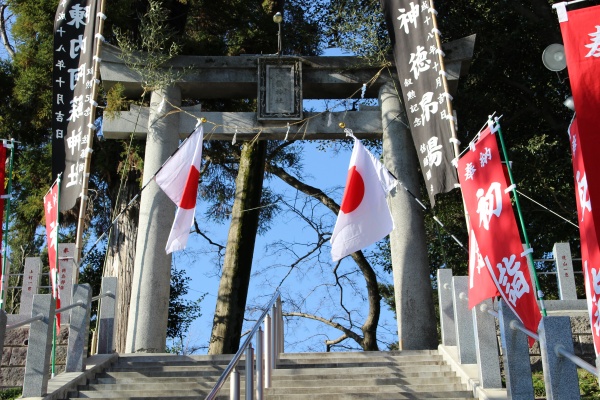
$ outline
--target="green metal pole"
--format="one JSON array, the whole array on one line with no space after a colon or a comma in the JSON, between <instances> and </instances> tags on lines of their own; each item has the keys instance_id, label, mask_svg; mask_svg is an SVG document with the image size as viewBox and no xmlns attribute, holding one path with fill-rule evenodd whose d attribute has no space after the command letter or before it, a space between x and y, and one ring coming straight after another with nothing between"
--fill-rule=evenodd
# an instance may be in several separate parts
<instances>
[{"instance_id":1,"label":"green metal pole","mask_svg":"<svg viewBox=\"0 0 600 400\"><path fill-rule=\"evenodd\" d=\"M57 318L55 314L54 318L53 335L52 349L51 364L51 375L53 379L55 376L55 370L56 352L57 326Z\"/></svg>"},{"instance_id":2,"label":"green metal pole","mask_svg":"<svg viewBox=\"0 0 600 400\"><path fill-rule=\"evenodd\" d=\"M525 225L516 189L512 172L509 161L507 152L499 122L499 118L495 118L495 122L497 126L497 133L500 141L503 154L506 163L511 185L513 185L512 193L514 198L525 243L526 250L530 250L531 248ZM527 256L529 261L531 271L537 291L537 297L540 303L541 311L543 316L547 316L547 314L544 302L544 294L540 287L539 280L535 269L532 252L528 252Z\"/></svg>"},{"instance_id":3,"label":"green metal pole","mask_svg":"<svg viewBox=\"0 0 600 400\"><path fill-rule=\"evenodd\" d=\"M14 147L15 143L11 139L9 165L8 184L6 193L7 195L7 199L5 207L6 215L3 236L3 245L2 280L0 296L0 309L3 310L5 309L4 299L5 295L6 285L8 285L8 279L6 276L7 254L8 246L8 237L10 211L12 188L12 177L14 153ZM5 182L0 182L3 186Z\"/></svg>"}]
</instances>

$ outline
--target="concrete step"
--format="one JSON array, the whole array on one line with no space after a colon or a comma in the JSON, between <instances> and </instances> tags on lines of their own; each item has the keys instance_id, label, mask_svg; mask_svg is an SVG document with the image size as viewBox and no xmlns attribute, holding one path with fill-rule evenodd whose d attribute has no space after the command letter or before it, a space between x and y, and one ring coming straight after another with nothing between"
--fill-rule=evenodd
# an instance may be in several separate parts
<instances>
[{"instance_id":1,"label":"concrete step","mask_svg":"<svg viewBox=\"0 0 600 400\"><path fill-rule=\"evenodd\" d=\"M362 365L351 367L342 366L336 367L334 371L331 371L332 367L305 367L297 369L290 368L284 369L278 369L274 370L274 376L293 375L323 375L327 370L327 373L348 374L353 373L358 369L365 373L387 374L392 373L398 373L402 374L411 373L422 373L443 372L447 372L451 371L450 366L443 364L397 366L388 364L380 366Z\"/></svg>"},{"instance_id":2,"label":"concrete step","mask_svg":"<svg viewBox=\"0 0 600 400\"><path fill-rule=\"evenodd\" d=\"M202 366L221 365L225 366L229 364L230 360L175 360L171 361L167 360L149 361L145 361L141 362L136 360L119 360L114 366L122 368L133 367L139 367L143 368L153 366L161 366L159 365L167 366Z\"/></svg>"},{"instance_id":3,"label":"concrete step","mask_svg":"<svg viewBox=\"0 0 600 400\"><path fill-rule=\"evenodd\" d=\"M329 392L332 393L354 393L358 392L379 393L403 393L422 394L440 392L452 392L465 391L465 386L461 384L448 384L444 382L437 384L413 385L382 385L365 387L347 386L322 386L308 387L304 386L290 387L280 387L276 386L265 390L268 395L301 394L320 394Z\"/></svg>"},{"instance_id":4,"label":"concrete step","mask_svg":"<svg viewBox=\"0 0 600 400\"><path fill-rule=\"evenodd\" d=\"M403 350L399 351L372 351L350 352L322 352L300 353L284 353L280 354L280 359L290 358L294 359L311 358L315 357L322 358L331 357L354 358L366 358L368 359L374 356L397 356L420 355L439 355L438 350Z\"/></svg>"},{"instance_id":5,"label":"concrete step","mask_svg":"<svg viewBox=\"0 0 600 400\"><path fill-rule=\"evenodd\" d=\"M129 383L119 382L114 384L98 383L89 384L79 388L80 391L105 391L109 390L118 391L148 391L181 390L206 390L210 391L216 382L209 382L205 381L201 382L185 382L179 381L169 383L161 382L149 383L151 382L137 383Z\"/></svg>"},{"instance_id":6,"label":"concrete step","mask_svg":"<svg viewBox=\"0 0 600 400\"><path fill-rule=\"evenodd\" d=\"M348 376L358 374L363 378L377 378L389 376L389 377L408 378L443 379L457 376L448 366L441 366L438 368L426 368L429 370L420 370L404 369L400 370L396 368L376 367L352 368L338 368L328 373L324 373L323 369L315 368L304 370L293 370L289 369L283 370L274 370L272 377L273 380L301 380L305 379L309 380L316 379L346 379Z\"/></svg>"},{"instance_id":7,"label":"concrete step","mask_svg":"<svg viewBox=\"0 0 600 400\"><path fill-rule=\"evenodd\" d=\"M415 400L437 399L452 400L475 400L472 396L470 392L443 392L432 394L390 393L370 393L366 392L356 393L347 393L341 394L333 392L324 392L320 394L295 394L273 395L269 395L267 399L270 400L348 400L360 399L381 400L402 400L406 399Z\"/></svg>"},{"instance_id":8,"label":"concrete step","mask_svg":"<svg viewBox=\"0 0 600 400\"><path fill-rule=\"evenodd\" d=\"M437 381L446 384L460 384L460 380L457 376L446 377L442 380L438 379L415 377L407 378L387 375L379 377L371 377L367 378L362 375L354 375L348 376L331 378L327 376L316 379L290 379L286 380L280 379L273 379L273 387L283 387L287 388L300 386L304 387L333 386L339 386L354 387L359 386L363 387L385 385L427 385Z\"/></svg>"},{"instance_id":9,"label":"concrete step","mask_svg":"<svg viewBox=\"0 0 600 400\"><path fill-rule=\"evenodd\" d=\"M193 399L198 400L198 395L174 396L170 396L166 397L160 396L156 397L138 394L137 395L127 396L114 396L110 395L106 397L85 397L81 396L77 397L68 397L68 400L73 400L83 398L94 398L98 400L144 400L150 398L156 398L172 400L189 400ZM225 394L220 394L216 396L216 400L229 400L229 393Z\"/></svg>"},{"instance_id":10,"label":"concrete step","mask_svg":"<svg viewBox=\"0 0 600 400\"><path fill-rule=\"evenodd\" d=\"M166 353L155 353L151 354L139 353L133 354L123 354L119 356L118 362L149 362L151 363L165 361L172 362L187 361L200 362L204 361L211 362L222 362L227 363L232 359L233 355L190 355L192 356L177 355Z\"/></svg>"},{"instance_id":11,"label":"concrete step","mask_svg":"<svg viewBox=\"0 0 600 400\"><path fill-rule=\"evenodd\" d=\"M200 369L197 368L193 369L160 370L135 371L137 370L126 370L108 371L98 375L97 377L112 377L116 379L123 377L131 377L135 376L140 377L175 377L179 376L186 377L197 377L220 376L225 368L220 368Z\"/></svg>"},{"instance_id":12,"label":"concrete step","mask_svg":"<svg viewBox=\"0 0 600 400\"><path fill-rule=\"evenodd\" d=\"M282 354L279 359L278 369L273 371L271 388L265 390L265 400L294 400L317 399L337 400L352 399L419 399L473 400L472 395L436 351L402 351L395 352L328 353ZM70 398L88 398L114 400L166 399L170 400L197 399L207 395L231 359L231 355L219 356L176 356L165 354L134 354L120 357L111 370L97 375L93 381L84 386L80 386L77 394L72 393ZM220 391L219 399L229 399L229 379ZM245 371L243 362L239 364L242 392L244 392Z\"/></svg>"},{"instance_id":13,"label":"concrete step","mask_svg":"<svg viewBox=\"0 0 600 400\"><path fill-rule=\"evenodd\" d=\"M411 355L409 356L394 356L386 357L376 356L370 359L364 358L355 358L325 357L321 359L317 358L285 359L280 359L277 364L277 369L302 368L327 368L350 367L368 367L385 366L418 368L425 365L443 365L444 361L441 356L421 355Z\"/></svg>"},{"instance_id":14,"label":"concrete step","mask_svg":"<svg viewBox=\"0 0 600 400\"><path fill-rule=\"evenodd\" d=\"M179 390L150 390L146 391L132 390L115 390L110 389L106 390L82 390L78 391L78 398L108 398L121 397L130 398L137 397L142 399L145 398L159 398L166 399L179 398L198 399L200 396L205 397L210 391L210 389L193 389L189 390L185 389ZM226 395L226 392L221 393Z\"/></svg>"},{"instance_id":15,"label":"concrete step","mask_svg":"<svg viewBox=\"0 0 600 400\"><path fill-rule=\"evenodd\" d=\"M448 376L441 379L433 379L429 377L402 377L387 375L380 377L366 377L360 374L350 376L332 376L324 375L320 377L312 376L308 380L306 376L301 379L273 379L273 386L279 388L312 387L334 386L361 387L388 385L428 385L434 382L441 382L456 385L460 384L460 379L455 376ZM95 379L95 382L80 388L80 390L105 390L109 389L120 390L134 390L187 389L212 388L218 377L213 380L187 378L171 378L158 380L152 379L138 380L140 379L120 380ZM228 385L229 381L224 384Z\"/></svg>"}]
</instances>

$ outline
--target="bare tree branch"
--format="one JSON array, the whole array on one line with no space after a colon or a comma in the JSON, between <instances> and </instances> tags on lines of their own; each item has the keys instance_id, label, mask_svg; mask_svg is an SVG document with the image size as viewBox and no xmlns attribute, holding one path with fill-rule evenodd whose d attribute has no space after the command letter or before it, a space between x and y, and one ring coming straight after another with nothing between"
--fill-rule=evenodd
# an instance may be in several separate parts
<instances>
[{"instance_id":1,"label":"bare tree branch","mask_svg":"<svg viewBox=\"0 0 600 400\"><path fill-rule=\"evenodd\" d=\"M348 315L348 320L351 327L354 325L352 321L352 317L350 312L345 306L343 300L344 295L343 286L340 282L340 278L337 273L337 271L340 265L340 262L338 261L333 271L336 280L336 284L339 288L340 292L340 296L339 303L340 305Z\"/></svg>"},{"instance_id":2,"label":"bare tree branch","mask_svg":"<svg viewBox=\"0 0 600 400\"><path fill-rule=\"evenodd\" d=\"M345 334L342 335L336 339L332 340L326 340L325 343L327 347L327 351L329 351L332 346L340 343L347 339L349 337Z\"/></svg>"},{"instance_id":3,"label":"bare tree branch","mask_svg":"<svg viewBox=\"0 0 600 400\"><path fill-rule=\"evenodd\" d=\"M10 18L10 16L6 16L6 11L9 5L4 4L0 4L0 36L2 40L4 46L7 52L13 59L15 55L15 50L9 39L7 29L7 22Z\"/></svg>"},{"instance_id":4,"label":"bare tree branch","mask_svg":"<svg viewBox=\"0 0 600 400\"><path fill-rule=\"evenodd\" d=\"M215 242L204 233L200 230L197 220L194 217L194 231L208 241L208 243L212 245L217 247L219 252L220 252L226 248L226 247L220 244Z\"/></svg>"},{"instance_id":5,"label":"bare tree branch","mask_svg":"<svg viewBox=\"0 0 600 400\"><path fill-rule=\"evenodd\" d=\"M341 331L349 338L353 340L357 343L363 348L363 339L361 336L340 324L331 320L328 320L319 316L314 315L306 313L298 312L284 312L282 316L294 317L298 317L310 319L318 321L330 326Z\"/></svg>"},{"instance_id":6,"label":"bare tree branch","mask_svg":"<svg viewBox=\"0 0 600 400\"><path fill-rule=\"evenodd\" d=\"M335 214L338 215L340 207L336 202L319 189L306 184L289 174L283 169L277 166L270 164L266 164L266 170L278 177L289 185L306 194L319 200Z\"/></svg>"},{"instance_id":7,"label":"bare tree branch","mask_svg":"<svg viewBox=\"0 0 600 400\"><path fill-rule=\"evenodd\" d=\"M369 306L369 313L362 328L364 337L363 344L363 349L368 350L378 350L376 333L380 315L380 305L381 297L379 292L376 274L361 250L351 254L352 258L358 266L363 274L365 281L368 294ZM277 166L267 163L265 170L277 176L289 185L306 194L318 200L337 215L340 209L339 205L332 199L319 189L306 184L288 173L283 169Z\"/></svg>"}]
</instances>

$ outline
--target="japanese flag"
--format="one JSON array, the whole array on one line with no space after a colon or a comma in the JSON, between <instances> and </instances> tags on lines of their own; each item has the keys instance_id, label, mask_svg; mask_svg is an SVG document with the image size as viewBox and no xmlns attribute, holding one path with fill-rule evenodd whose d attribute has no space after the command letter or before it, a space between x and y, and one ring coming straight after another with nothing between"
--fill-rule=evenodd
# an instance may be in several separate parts
<instances>
[{"instance_id":1,"label":"japanese flag","mask_svg":"<svg viewBox=\"0 0 600 400\"><path fill-rule=\"evenodd\" d=\"M393 229L393 222L386 198L387 193L396 186L397 181L384 167L362 144L359 140L355 139L353 151L351 157L347 180L338 218L330 241L332 260L337 261L350 254L374 243L388 235Z\"/></svg>"},{"instance_id":2,"label":"japanese flag","mask_svg":"<svg viewBox=\"0 0 600 400\"><path fill-rule=\"evenodd\" d=\"M183 143L175 154L167 161L156 175L155 180L159 186L178 207L165 250L167 254L180 250L185 249L194 217L202 152L203 130L201 124L188 139Z\"/></svg>"}]
</instances>

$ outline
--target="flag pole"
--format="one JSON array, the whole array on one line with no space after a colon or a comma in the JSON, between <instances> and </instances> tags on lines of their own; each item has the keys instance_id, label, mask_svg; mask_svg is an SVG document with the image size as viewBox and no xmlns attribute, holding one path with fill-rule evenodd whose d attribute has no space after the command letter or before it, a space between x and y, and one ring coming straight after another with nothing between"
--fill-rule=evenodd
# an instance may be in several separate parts
<instances>
[{"instance_id":1,"label":"flag pole","mask_svg":"<svg viewBox=\"0 0 600 400\"><path fill-rule=\"evenodd\" d=\"M526 229L515 184L507 152L499 122L499 118L497 116L494 121L496 123L497 131L508 172L514 200L516 206L522 233L525 243L525 249L530 266L530 270L535 282L536 289L536 294L540 304L541 311L543 316L547 316L544 300L544 294L540 287L538 276L535 269L532 251ZM490 118L490 126L493 122Z\"/></svg>"},{"instance_id":2,"label":"flag pole","mask_svg":"<svg viewBox=\"0 0 600 400\"><path fill-rule=\"evenodd\" d=\"M82 187L79 214L76 235L76 241L74 259L75 265L79 265L79 261L83 247L83 232L85 224L85 211L87 207L88 190L89 178L91 166L92 143L93 143L95 129L93 123L95 120L95 112L97 104L95 101L98 93L98 84L93 84L91 99L92 106L89 118L88 129L87 150L85 155L84 166L85 164ZM100 75L99 69L100 61L100 54L101 44L103 40L102 34L106 15L104 14L105 0L95 0L100 2L100 7L95 18L98 18L98 27L96 35L94 63L94 80L98 83ZM75 275L75 282L78 282L79 268L76 268Z\"/></svg>"},{"instance_id":3,"label":"flag pole","mask_svg":"<svg viewBox=\"0 0 600 400\"><path fill-rule=\"evenodd\" d=\"M1 285L0 298L0 310L5 310L5 302L4 302L6 287L8 284L8 278L6 274L8 241L7 234L8 236L11 199L12 193L12 177L14 154L14 142L11 138L9 147L10 149L9 165L8 184L6 193L7 197L5 208L6 214L3 238L2 253L3 257L1 273L2 273L0 284ZM3 186L5 182L0 182ZM5 168L5 165L0 167Z\"/></svg>"},{"instance_id":4,"label":"flag pole","mask_svg":"<svg viewBox=\"0 0 600 400\"><path fill-rule=\"evenodd\" d=\"M430 0L430 9L434 11L431 12L431 17L433 25L433 30L436 42L437 49L439 50L438 55L440 66L440 76L441 74L446 100L446 109L448 114L448 118L450 122L450 127L452 136L451 141L453 146L455 157L457 161L460 153L456 130L456 122L454 117L450 94L445 69L444 55L442 48L440 36L440 32L438 28L437 17L437 11L435 11L434 0Z\"/></svg>"},{"instance_id":5,"label":"flag pole","mask_svg":"<svg viewBox=\"0 0 600 400\"><path fill-rule=\"evenodd\" d=\"M440 73L445 94L446 94L446 108L450 125L451 134L452 136L450 140L453 144L454 156L453 164L457 169L460 152L459 146L460 142L457 137L456 126L457 122L455 118L451 101L451 96L449 92L449 86L447 80L447 75L445 71L445 67L444 54L442 50L440 35L440 30L438 29L437 16L437 12L434 5L434 0L429 0L431 15L433 26L433 31L435 38L438 51L438 57L440 65ZM461 197L463 205L463 212L468 234L470 231L470 218L467 210L465 201L461 190Z\"/></svg>"},{"instance_id":6,"label":"flag pole","mask_svg":"<svg viewBox=\"0 0 600 400\"><path fill-rule=\"evenodd\" d=\"M58 174L56 181L57 189L56 221L55 256L55 260L54 280L56 288L56 293L54 293L54 288L51 287L52 292L55 299L59 299L59 293L58 254L59 231L60 221L59 223L60 215L60 204L61 178L62 174ZM51 370L51 374L53 378L55 375L56 350L57 332L57 324L58 322L57 315L55 312L54 318L53 337L52 347Z\"/></svg>"}]
</instances>

